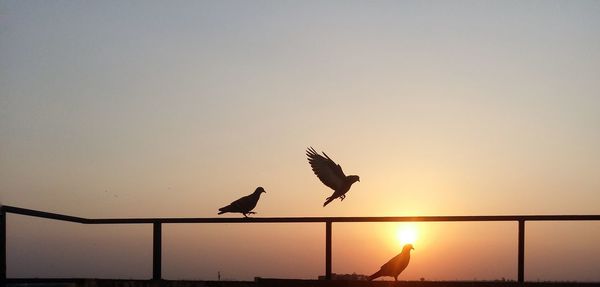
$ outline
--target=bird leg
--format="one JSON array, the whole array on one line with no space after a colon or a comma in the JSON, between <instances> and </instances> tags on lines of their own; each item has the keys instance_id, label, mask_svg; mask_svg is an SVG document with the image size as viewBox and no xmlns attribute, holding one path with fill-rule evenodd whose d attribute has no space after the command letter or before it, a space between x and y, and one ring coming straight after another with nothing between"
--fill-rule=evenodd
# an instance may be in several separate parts
<instances>
[{"instance_id":1,"label":"bird leg","mask_svg":"<svg viewBox=\"0 0 600 287\"><path fill-rule=\"evenodd\" d=\"M343 201L345 198L345 194L340 196L341 201Z\"/></svg>"}]
</instances>

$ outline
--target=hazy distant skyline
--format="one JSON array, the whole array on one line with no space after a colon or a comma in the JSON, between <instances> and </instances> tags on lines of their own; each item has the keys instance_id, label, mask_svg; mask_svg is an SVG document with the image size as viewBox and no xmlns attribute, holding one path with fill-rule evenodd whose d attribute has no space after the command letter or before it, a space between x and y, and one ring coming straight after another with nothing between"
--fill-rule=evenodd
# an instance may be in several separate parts
<instances>
[{"instance_id":1,"label":"hazy distant skyline","mask_svg":"<svg viewBox=\"0 0 600 287\"><path fill-rule=\"evenodd\" d=\"M1 0L0 5L0 201L4 204L87 217L212 217L223 206L263 185L266 191L255 210L258 216L353 216L541 214L599 214L600 197L600 1L102 1L92 2ZM315 277L323 273L322 225L197 226L166 225L163 270L167 278L215 279L218 270L227 278L278 277ZM148 277L151 269L151 231L149 227L119 226L88 227L9 216L9 276ZM491 279L516 277L516 227L512 224L428 224L417 224L419 234L412 260L400 279ZM527 224L526 280L599 280L600 223ZM401 249L394 238L397 224L342 224L334 226L334 273L370 273ZM323 209L321 201L332 193L313 175L304 153L307 146L326 152L348 172L361 176L343 202L335 201ZM563 259L571 269L555 263ZM301 243L305 250L293 249Z\"/></svg>"}]
</instances>

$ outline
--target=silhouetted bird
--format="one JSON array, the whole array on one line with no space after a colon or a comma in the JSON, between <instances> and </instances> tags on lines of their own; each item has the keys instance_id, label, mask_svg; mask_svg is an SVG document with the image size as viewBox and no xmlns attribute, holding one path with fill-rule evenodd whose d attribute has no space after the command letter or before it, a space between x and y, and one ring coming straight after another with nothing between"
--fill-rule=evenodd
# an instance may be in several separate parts
<instances>
[{"instance_id":1,"label":"silhouetted bird","mask_svg":"<svg viewBox=\"0 0 600 287\"><path fill-rule=\"evenodd\" d=\"M260 197L261 193L267 193L262 187L259 187L251 194L243 197L233 202L227 206L220 208L218 214L221 214L229 212L232 213L242 213L246 218L248 214L255 214L255 212L250 211L255 208Z\"/></svg>"},{"instance_id":2,"label":"silhouetted bird","mask_svg":"<svg viewBox=\"0 0 600 287\"><path fill-rule=\"evenodd\" d=\"M407 244L403 246L401 253L394 257L385 264L381 266L380 270L373 274L374 275L369 276L369 280L373 280L379 277L384 276L390 276L394 278L396 282L399 274L408 266L410 258L410 251L414 249L412 244Z\"/></svg>"},{"instance_id":3,"label":"silhouetted bird","mask_svg":"<svg viewBox=\"0 0 600 287\"><path fill-rule=\"evenodd\" d=\"M331 196L327 198L323 206L325 206L338 197L342 200L345 198L345 195L349 190L352 184L357 181L360 181L359 176L353 175L346 176L343 171L340 165L336 163L323 152L324 157L320 155L311 147L307 149L306 155L313 171L324 184L334 190L334 192Z\"/></svg>"}]
</instances>

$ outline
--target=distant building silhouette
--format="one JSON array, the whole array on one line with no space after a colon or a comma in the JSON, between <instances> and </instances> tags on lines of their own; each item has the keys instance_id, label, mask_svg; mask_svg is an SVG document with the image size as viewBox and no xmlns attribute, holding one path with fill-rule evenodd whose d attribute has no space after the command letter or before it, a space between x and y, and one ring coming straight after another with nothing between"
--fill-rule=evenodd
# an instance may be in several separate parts
<instances>
[{"instance_id":1,"label":"distant building silhouette","mask_svg":"<svg viewBox=\"0 0 600 287\"><path fill-rule=\"evenodd\" d=\"M331 278L331 280L344 280L363 281L367 281L369 278L369 276L361 274L351 273L353 274L340 274L332 273ZM319 280L326 280L326 276L323 275L318 277Z\"/></svg>"}]
</instances>

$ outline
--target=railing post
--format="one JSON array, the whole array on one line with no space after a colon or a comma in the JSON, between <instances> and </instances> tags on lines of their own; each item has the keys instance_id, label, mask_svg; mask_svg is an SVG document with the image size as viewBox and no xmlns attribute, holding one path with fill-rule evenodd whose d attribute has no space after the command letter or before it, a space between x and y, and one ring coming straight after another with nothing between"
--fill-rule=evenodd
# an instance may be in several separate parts
<instances>
[{"instance_id":1,"label":"railing post","mask_svg":"<svg viewBox=\"0 0 600 287\"><path fill-rule=\"evenodd\" d=\"M326 236L325 255L325 279L327 280L331 280L332 278L332 242L331 244L332 238L332 222L330 221L326 221Z\"/></svg>"},{"instance_id":2,"label":"railing post","mask_svg":"<svg viewBox=\"0 0 600 287\"><path fill-rule=\"evenodd\" d=\"M153 225L153 275L152 280L161 280L162 278L161 272L162 260L162 227L160 222L154 222Z\"/></svg>"},{"instance_id":3,"label":"railing post","mask_svg":"<svg viewBox=\"0 0 600 287\"><path fill-rule=\"evenodd\" d=\"M524 283L524 255L525 241L524 243L525 235L525 220L521 218L518 222L518 282L520 283Z\"/></svg>"},{"instance_id":4,"label":"railing post","mask_svg":"<svg viewBox=\"0 0 600 287\"><path fill-rule=\"evenodd\" d=\"M3 206L0 206L0 286L5 286L7 276L6 267L6 236L7 232L6 225L6 212Z\"/></svg>"}]
</instances>

